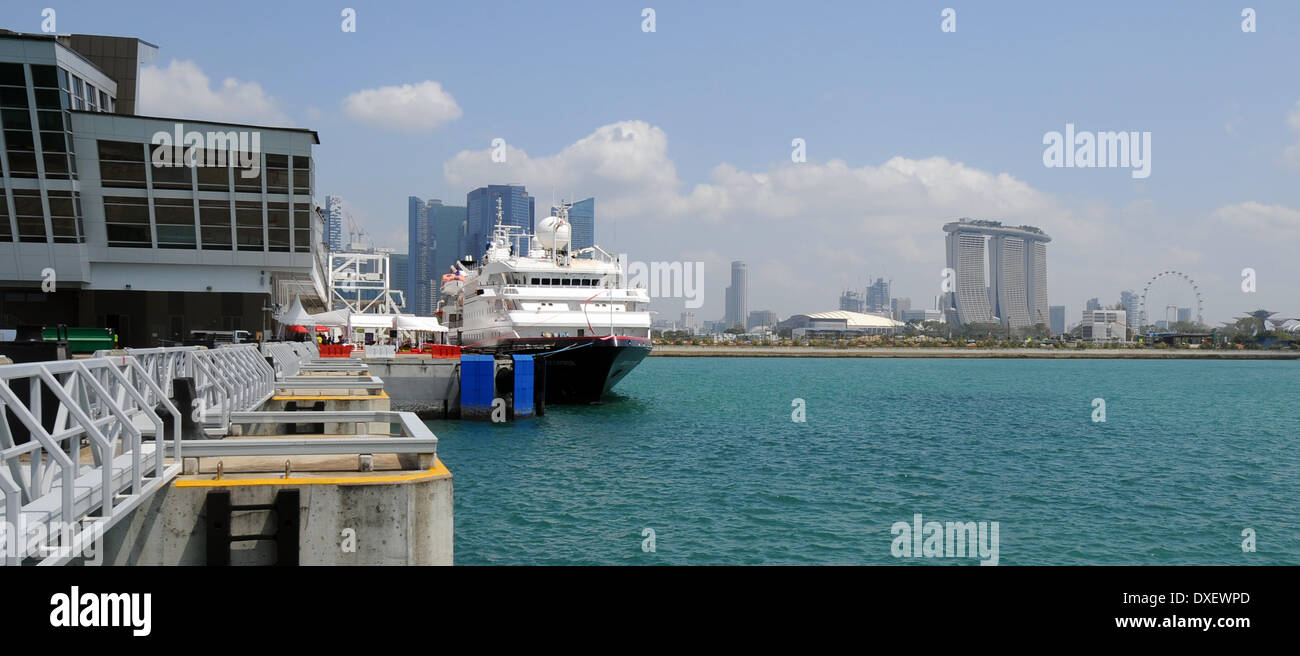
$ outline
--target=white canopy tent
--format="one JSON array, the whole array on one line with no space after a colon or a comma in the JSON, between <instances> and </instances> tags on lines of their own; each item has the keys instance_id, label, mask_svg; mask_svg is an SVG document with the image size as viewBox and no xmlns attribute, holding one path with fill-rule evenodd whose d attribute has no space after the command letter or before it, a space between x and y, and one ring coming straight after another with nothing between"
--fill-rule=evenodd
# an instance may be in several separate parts
<instances>
[{"instance_id":1,"label":"white canopy tent","mask_svg":"<svg viewBox=\"0 0 1300 656\"><path fill-rule=\"evenodd\" d=\"M292 303L287 310L280 315L277 320L281 323L287 326L292 325L299 325L303 326L312 325L313 319L313 315L305 311L301 302L300 295L295 295Z\"/></svg>"},{"instance_id":2,"label":"white canopy tent","mask_svg":"<svg viewBox=\"0 0 1300 656\"><path fill-rule=\"evenodd\" d=\"M435 317L428 317L412 315L396 315L393 321L393 327L399 330L403 330L433 332L447 332L448 328L439 324Z\"/></svg>"}]
</instances>

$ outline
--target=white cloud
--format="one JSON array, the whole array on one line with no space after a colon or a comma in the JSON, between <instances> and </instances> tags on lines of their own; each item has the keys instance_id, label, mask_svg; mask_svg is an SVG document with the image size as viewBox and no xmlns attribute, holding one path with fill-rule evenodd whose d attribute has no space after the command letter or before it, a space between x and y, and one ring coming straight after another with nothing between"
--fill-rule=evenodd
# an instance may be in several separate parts
<instances>
[{"instance_id":1,"label":"white cloud","mask_svg":"<svg viewBox=\"0 0 1300 656\"><path fill-rule=\"evenodd\" d=\"M668 134L644 121L625 121L601 127L552 155L536 156L509 144L505 163L492 162L490 148L460 152L444 163L444 177L450 187L468 190L483 184L522 182L545 203L553 187L560 197L597 196L597 243L611 252L626 252L634 260L706 261L706 306L696 314L703 320L720 317L722 290L728 284L730 259L749 262L751 309L771 309L782 315L832 309L842 287L861 288L869 275L894 279L894 295L912 297L913 307L931 307L945 263L943 223L966 216L1039 226L1054 238L1048 248L1050 303L1069 305L1072 316L1084 299L1099 296L1111 304L1123 289L1136 289L1162 266L1183 265L1205 279L1245 256L1212 225L1184 226L1171 233L1170 220L1153 201L1138 200L1118 208L1090 198L1057 197L1007 173L991 172L940 156L920 158L894 157L875 165L853 166L841 159L797 164L788 161L756 171L723 162L712 168L706 180L695 184L682 180L669 153ZM669 317L680 311L680 303L656 300L654 307ZM1262 214L1292 221L1289 215L1273 207ZM1227 283L1215 293L1226 296L1233 288Z\"/></svg>"},{"instance_id":2,"label":"white cloud","mask_svg":"<svg viewBox=\"0 0 1300 656\"><path fill-rule=\"evenodd\" d=\"M413 85L389 86L363 90L349 95L343 101L343 110L346 115L359 122L395 131L412 133L429 132L448 122L462 117L462 111L452 95L443 89L440 83L433 81L425 81Z\"/></svg>"},{"instance_id":3,"label":"white cloud","mask_svg":"<svg viewBox=\"0 0 1300 656\"><path fill-rule=\"evenodd\" d=\"M230 78L223 80L218 88L213 88L208 77L195 62L187 60L172 60L167 67L145 66L140 70L139 91L140 102L136 112L145 115L276 126L292 126L293 122L283 111L277 101L265 92L258 83Z\"/></svg>"},{"instance_id":4,"label":"white cloud","mask_svg":"<svg viewBox=\"0 0 1300 656\"><path fill-rule=\"evenodd\" d=\"M1295 105L1288 114L1287 123L1293 132L1300 134L1300 101L1297 101ZM1296 167L1300 167L1300 142L1287 147L1284 151L1284 156L1287 162Z\"/></svg>"},{"instance_id":5,"label":"white cloud","mask_svg":"<svg viewBox=\"0 0 1300 656\"><path fill-rule=\"evenodd\" d=\"M1253 237L1272 241L1277 240L1291 241L1300 236L1300 211L1281 205L1267 205L1254 201L1250 201L1222 207L1215 211L1213 217L1235 229L1251 232Z\"/></svg>"}]
</instances>

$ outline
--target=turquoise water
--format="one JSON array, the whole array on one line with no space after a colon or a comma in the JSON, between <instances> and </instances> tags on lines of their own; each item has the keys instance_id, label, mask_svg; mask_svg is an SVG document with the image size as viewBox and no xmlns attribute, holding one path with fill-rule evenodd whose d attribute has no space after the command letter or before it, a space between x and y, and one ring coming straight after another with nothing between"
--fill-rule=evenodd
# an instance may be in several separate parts
<instances>
[{"instance_id":1,"label":"turquoise water","mask_svg":"<svg viewBox=\"0 0 1300 656\"><path fill-rule=\"evenodd\" d=\"M464 564L975 564L972 558L895 558L891 526L920 512L926 522L999 522L999 564L1296 564L1300 562L1300 419L1297 405L1298 362L874 359L649 358L621 383L614 398L600 406L552 407L546 416L505 425L468 422L428 422L440 439L439 455L455 475L455 562ZM806 402L806 423L791 421L796 396ZM1257 552L1244 554L1242 531L1255 531ZM1093 398L1105 399L1105 422L1093 422ZM654 530L654 552L644 551L646 528Z\"/></svg>"}]
</instances>

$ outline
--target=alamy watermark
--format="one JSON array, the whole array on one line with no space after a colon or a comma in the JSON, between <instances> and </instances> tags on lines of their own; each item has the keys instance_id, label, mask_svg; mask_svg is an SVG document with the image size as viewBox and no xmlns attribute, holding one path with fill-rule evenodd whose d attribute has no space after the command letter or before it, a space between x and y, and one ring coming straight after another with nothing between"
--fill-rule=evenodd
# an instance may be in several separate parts
<instances>
[{"instance_id":1,"label":"alamy watermark","mask_svg":"<svg viewBox=\"0 0 1300 656\"><path fill-rule=\"evenodd\" d=\"M61 522L28 522L20 518L17 524L8 520L3 523L5 539L0 557L16 559L21 558L33 558L40 559L55 558L66 559L81 558L84 565L97 566L103 564L103 538L105 530L102 521L90 521L83 523L66 524Z\"/></svg>"},{"instance_id":2,"label":"alamy watermark","mask_svg":"<svg viewBox=\"0 0 1300 656\"><path fill-rule=\"evenodd\" d=\"M703 275L704 265L703 261L687 262L676 261L668 262L653 262L629 261L626 254L620 254L618 258L620 268L629 286L643 288L647 290L651 298L685 298L685 308L697 309L703 306Z\"/></svg>"},{"instance_id":3,"label":"alamy watermark","mask_svg":"<svg viewBox=\"0 0 1300 656\"><path fill-rule=\"evenodd\" d=\"M967 557L980 559L980 565L996 566L999 561L999 522L923 522L922 513L916 513L911 524L904 521L895 522L890 529L894 537L891 546L891 554L896 558L958 558Z\"/></svg>"},{"instance_id":4,"label":"alamy watermark","mask_svg":"<svg viewBox=\"0 0 1300 656\"><path fill-rule=\"evenodd\" d=\"M1145 179L1151 175L1151 135L1150 131L1138 132L1102 132L1076 131L1074 123L1067 123L1064 132L1050 131L1044 134L1042 143L1047 146L1043 153L1043 165L1048 168L1132 168L1131 175L1133 179Z\"/></svg>"},{"instance_id":5,"label":"alamy watermark","mask_svg":"<svg viewBox=\"0 0 1300 656\"><path fill-rule=\"evenodd\" d=\"M154 167L226 167L228 161L240 169L240 176L245 179L258 177L260 173L260 131L237 131L213 132L185 131L182 123L176 123L173 132L159 131L154 133L150 143L154 146L151 158Z\"/></svg>"}]
</instances>

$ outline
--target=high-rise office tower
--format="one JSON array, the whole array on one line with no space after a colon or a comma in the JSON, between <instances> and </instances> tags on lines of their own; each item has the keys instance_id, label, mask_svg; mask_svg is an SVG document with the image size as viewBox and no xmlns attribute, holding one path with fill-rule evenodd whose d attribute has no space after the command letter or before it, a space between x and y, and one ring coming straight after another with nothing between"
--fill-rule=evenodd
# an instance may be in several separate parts
<instances>
[{"instance_id":1,"label":"high-rise office tower","mask_svg":"<svg viewBox=\"0 0 1300 656\"><path fill-rule=\"evenodd\" d=\"M404 309L409 313L412 306L412 299L410 294L409 253L392 253L389 257L390 262L389 267L389 286L391 290L401 291L405 305Z\"/></svg>"},{"instance_id":2,"label":"high-rise office tower","mask_svg":"<svg viewBox=\"0 0 1300 656\"><path fill-rule=\"evenodd\" d=\"M330 252L343 252L347 246L344 241L344 220L342 204L342 197L335 195L326 196L326 205L325 209L326 219L326 240Z\"/></svg>"},{"instance_id":3,"label":"high-rise office tower","mask_svg":"<svg viewBox=\"0 0 1300 656\"><path fill-rule=\"evenodd\" d=\"M878 277L877 280L867 288L865 302L865 312L884 315L890 314L891 310L890 282Z\"/></svg>"},{"instance_id":4,"label":"high-rise office tower","mask_svg":"<svg viewBox=\"0 0 1300 656\"><path fill-rule=\"evenodd\" d=\"M1136 334L1141 326L1141 322L1140 309L1141 299L1140 295L1130 290L1121 291L1121 304L1125 307L1126 315L1127 327L1131 335Z\"/></svg>"},{"instance_id":5,"label":"high-rise office tower","mask_svg":"<svg viewBox=\"0 0 1300 656\"><path fill-rule=\"evenodd\" d=\"M943 226L947 236L947 263L955 274L955 289L950 295L949 308L955 311L957 321L961 323L984 323L996 321L1014 327L1048 323L1046 264L1046 244L1051 239L1038 228L1030 226L1006 227L996 221L962 219ZM988 256L985 260L986 241Z\"/></svg>"},{"instance_id":6,"label":"high-rise office tower","mask_svg":"<svg viewBox=\"0 0 1300 656\"><path fill-rule=\"evenodd\" d=\"M572 232L571 247L573 251L591 247L595 245L594 235L595 225L594 197L590 197L583 200L575 202L570 209L568 214Z\"/></svg>"},{"instance_id":7,"label":"high-rise office tower","mask_svg":"<svg viewBox=\"0 0 1300 656\"><path fill-rule=\"evenodd\" d=\"M1086 302L1085 310L1090 311L1101 310L1102 308L1099 298L1095 297Z\"/></svg>"},{"instance_id":8,"label":"high-rise office tower","mask_svg":"<svg viewBox=\"0 0 1300 656\"><path fill-rule=\"evenodd\" d=\"M467 253L462 251L466 220L466 208L461 206L447 206L437 199L424 201L416 197L409 197L408 249L409 261L406 289L408 294L406 305L408 312L429 316L436 310L442 275L448 272L453 264Z\"/></svg>"},{"instance_id":9,"label":"high-rise office tower","mask_svg":"<svg viewBox=\"0 0 1300 656\"><path fill-rule=\"evenodd\" d=\"M847 290L842 292L839 302L839 309L842 311L847 311L859 313L863 313L865 309L865 302L862 292Z\"/></svg>"},{"instance_id":10,"label":"high-rise office tower","mask_svg":"<svg viewBox=\"0 0 1300 656\"><path fill-rule=\"evenodd\" d=\"M728 328L735 327L743 328L748 317L747 300L747 265L742 261L733 261L731 265L731 284L726 291L726 311L723 319Z\"/></svg>"},{"instance_id":11,"label":"high-rise office tower","mask_svg":"<svg viewBox=\"0 0 1300 656\"><path fill-rule=\"evenodd\" d=\"M467 225L464 243L458 248L462 253L471 255L477 260L483 256L497 220L498 199L501 199L502 223L519 227L524 231L533 232L535 205L533 199L522 185L489 185L470 191L467 195Z\"/></svg>"}]
</instances>

